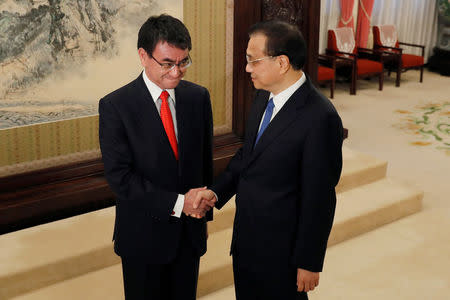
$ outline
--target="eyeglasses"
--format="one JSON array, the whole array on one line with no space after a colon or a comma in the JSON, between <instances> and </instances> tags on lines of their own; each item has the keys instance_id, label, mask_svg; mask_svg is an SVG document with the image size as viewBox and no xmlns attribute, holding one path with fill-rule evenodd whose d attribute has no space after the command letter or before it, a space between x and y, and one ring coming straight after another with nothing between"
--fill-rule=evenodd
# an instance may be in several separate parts
<instances>
[{"instance_id":1,"label":"eyeglasses","mask_svg":"<svg viewBox=\"0 0 450 300\"><path fill-rule=\"evenodd\" d=\"M164 72L169 72L173 70L177 65L180 70L184 70L187 68L192 64L192 60L189 55L177 64L169 62L164 62L162 63L157 60L150 54L148 55L159 64Z\"/></svg>"},{"instance_id":2,"label":"eyeglasses","mask_svg":"<svg viewBox=\"0 0 450 300\"><path fill-rule=\"evenodd\" d=\"M247 64L253 64L259 61L265 60L266 59L273 58L276 56L267 56L260 58L252 60L250 60L250 58L247 54L246 57Z\"/></svg>"}]
</instances>

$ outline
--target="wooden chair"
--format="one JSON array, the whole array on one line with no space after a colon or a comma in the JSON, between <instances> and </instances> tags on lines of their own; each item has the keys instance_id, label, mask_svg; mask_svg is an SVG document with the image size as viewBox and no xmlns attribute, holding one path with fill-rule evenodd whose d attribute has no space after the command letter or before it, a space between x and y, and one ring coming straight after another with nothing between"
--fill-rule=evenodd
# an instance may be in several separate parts
<instances>
[{"instance_id":1,"label":"wooden chair","mask_svg":"<svg viewBox=\"0 0 450 300\"><path fill-rule=\"evenodd\" d=\"M336 61L334 57L326 55L320 54L319 53L318 59L318 63L319 61L317 80L319 84L325 84L330 83L330 98L332 99L334 98L335 80Z\"/></svg>"},{"instance_id":2,"label":"wooden chair","mask_svg":"<svg viewBox=\"0 0 450 300\"><path fill-rule=\"evenodd\" d=\"M365 78L374 76L378 76L379 80L379 90L383 90L384 68L382 61L383 57L379 55L372 49L356 47L356 44L352 28L344 27L335 29L328 30L328 42L326 52L327 55L334 56L336 59L336 73L341 74L350 75L350 94L356 94L356 83L357 79Z\"/></svg>"},{"instance_id":3,"label":"wooden chair","mask_svg":"<svg viewBox=\"0 0 450 300\"><path fill-rule=\"evenodd\" d=\"M401 73L411 69L420 69L420 82L423 82L423 76L424 58L425 46L416 44L399 42L395 25L382 25L378 26L373 26L373 30L374 50L381 51L384 57L385 66L388 70L388 75L390 75L391 71L396 71L396 87L400 86ZM403 49L399 47L400 45L421 48L421 55L416 55L404 53Z\"/></svg>"}]
</instances>

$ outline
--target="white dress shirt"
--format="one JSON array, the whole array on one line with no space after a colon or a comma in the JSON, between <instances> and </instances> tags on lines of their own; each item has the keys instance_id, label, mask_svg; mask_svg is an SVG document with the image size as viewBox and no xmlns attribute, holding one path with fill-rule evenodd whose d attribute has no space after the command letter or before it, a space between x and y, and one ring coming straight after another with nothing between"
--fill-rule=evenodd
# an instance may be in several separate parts
<instances>
[{"instance_id":1,"label":"white dress shirt","mask_svg":"<svg viewBox=\"0 0 450 300\"><path fill-rule=\"evenodd\" d=\"M302 75L299 79L298 81L297 81L289 87L281 92L279 94L275 95L271 93L268 99L273 98L274 106L273 112L270 121L272 121L276 114L281 110L284 105L296 90L301 87L304 82L306 81L306 77L304 73L302 73ZM266 112L265 111L261 119L259 127L258 132L262 124ZM218 199L217 194L213 191L213 192L218 202Z\"/></svg>"},{"instance_id":2,"label":"white dress shirt","mask_svg":"<svg viewBox=\"0 0 450 300\"><path fill-rule=\"evenodd\" d=\"M297 81L286 89L276 95L272 93L270 93L269 99L273 98L274 107L271 119L270 121L272 121L276 114L281 110L284 105L297 89L301 87L306 80L306 76L303 72L302 75L298 81ZM260 128L266 112L265 111L261 119L259 127L258 131L258 133Z\"/></svg>"},{"instance_id":3,"label":"white dress shirt","mask_svg":"<svg viewBox=\"0 0 450 300\"><path fill-rule=\"evenodd\" d=\"M144 70L142 73L143 79L149 91L159 113L160 113L161 105L162 101L160 98L161 93L163 90L149 79ZM177 141L178 143L178 136L176 114L175 101L175 93L174 89L166 89L169 95L168 102L172 117L173 121L174 128ZM172 216L180 218L184 205L184 201L185 195L179 194L176 202L174 207Z\"/></svg>"}]
</instances>

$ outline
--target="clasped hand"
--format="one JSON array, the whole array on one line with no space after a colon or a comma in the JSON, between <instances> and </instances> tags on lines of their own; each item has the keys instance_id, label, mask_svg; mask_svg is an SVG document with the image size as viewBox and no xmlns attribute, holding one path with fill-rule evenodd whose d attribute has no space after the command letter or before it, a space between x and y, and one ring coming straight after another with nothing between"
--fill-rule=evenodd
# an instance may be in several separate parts
<instances>
[{"instance_id":1,"label":"clasped hand","mask_svg":"<svg viewBox=\"0 0 450 300\"><path fill-rule=\"evenodd\" d=\"M185 198L184 202L183 211L186 215L196 218L201 218L205 216L206 212L213 208L217 200L214 193L210 190L206 189L206 187L200 187L202 188L197 188L189 190L189 192L185 194Z\"/></svg>"}]
</instances>

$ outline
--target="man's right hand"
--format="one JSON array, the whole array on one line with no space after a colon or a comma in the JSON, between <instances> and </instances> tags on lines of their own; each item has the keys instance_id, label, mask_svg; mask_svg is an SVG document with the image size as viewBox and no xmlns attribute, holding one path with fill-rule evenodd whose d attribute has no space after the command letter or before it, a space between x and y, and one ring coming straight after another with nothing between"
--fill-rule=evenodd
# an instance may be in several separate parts
<instances>
[{"instance_id":1,"label":"man's right hand","mask_svg":"<svg viewBox=\"0 0 450 300\"><path fill-rule=\"evenodd\" d=\"M193 217L200 218L204 217L207 211L214 207L215 201L197 201L198 195L201 191L206 191L206 187L192 189L187 193L185 194L185 198L184 202L183 211L185 214Z\"/></svg>"},{"instance_id":2,"label":"man's right hand","mask_svg":"<svg viewBox=\"0 0 450 300\"><path fill-rule=\"evenodd\" d=\"M211 190L204 188L204 189L197 191L193 204L193 209L198 209L206 206L212 207L210 208L214 207L217 200L214 192ZM197 218L202 217L199 215L192 215L192 216Z\"/></svg>"}]
</instances>

